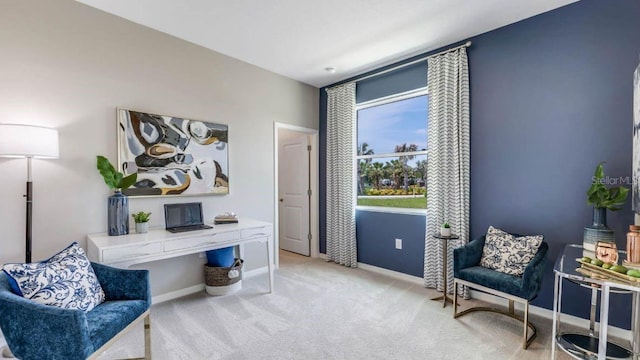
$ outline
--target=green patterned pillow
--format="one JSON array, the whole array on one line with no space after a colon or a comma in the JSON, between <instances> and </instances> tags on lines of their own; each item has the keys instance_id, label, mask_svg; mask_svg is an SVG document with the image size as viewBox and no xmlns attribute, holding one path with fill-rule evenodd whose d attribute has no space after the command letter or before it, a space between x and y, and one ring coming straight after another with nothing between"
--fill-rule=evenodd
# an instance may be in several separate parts
<instances>
[{"instance_id":1,"label":"green patterned pillow","mask_svg":"<svg viewBox=\"0 0 640 360\"><path fill-rule=\"evenodd\" d=\"M526 267L535 256L543 239L542 235L516 237L508 233L490 226L487 233L480 263L481 266L511 275L522 276Z\"/></svg>"}]
</instances>

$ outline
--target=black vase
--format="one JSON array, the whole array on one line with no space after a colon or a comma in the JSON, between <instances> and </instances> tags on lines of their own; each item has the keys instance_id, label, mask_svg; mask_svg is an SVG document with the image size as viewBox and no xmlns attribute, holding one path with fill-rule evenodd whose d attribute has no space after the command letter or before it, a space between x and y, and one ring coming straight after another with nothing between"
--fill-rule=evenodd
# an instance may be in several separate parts
<instances>
[{"instance_id":1,"label":"black vase","mask_svg":"<svg viewBox=\"0 0 640 360\"><path fill-rule=\"evenodd\" d=\"M598 241L609 242L614 242L615 240L613 231L607 227L606 220L606 208L593 208L592 225L584 228L583 247L586 250L595 251L596 246Z\"/></svg>"},{"instance_id":2,"label":"black vase","mask_svg":"<svg viewBox=\"0 0 640 360\"><path fill-rule=\"evenodd\" d=\"M108 235L113 236L125 235L129 234L129 217L128 196L124 195L117 189L115 193L108 198Z\"/></svg>"}]
</instances>

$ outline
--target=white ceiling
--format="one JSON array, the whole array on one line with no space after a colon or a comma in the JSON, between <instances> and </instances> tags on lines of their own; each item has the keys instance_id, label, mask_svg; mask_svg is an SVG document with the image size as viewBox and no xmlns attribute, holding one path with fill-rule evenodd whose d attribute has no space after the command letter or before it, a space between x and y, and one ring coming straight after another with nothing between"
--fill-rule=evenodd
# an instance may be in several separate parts
<instances>
[{"instance_id":1,"label":"white ceiling","mask_svg":"<svg viewBox=\"0 0 640 360\"><path fill-rule=\"evenodd\" d=\"M318 87L324 86L405 58L438 48L577 1L571 0L321 0L77 0L83 3L146 26L169 34L296 80ZM326 67L335 67L336 71L332 74L326 71Z\"/></svg>"}]
</instances>

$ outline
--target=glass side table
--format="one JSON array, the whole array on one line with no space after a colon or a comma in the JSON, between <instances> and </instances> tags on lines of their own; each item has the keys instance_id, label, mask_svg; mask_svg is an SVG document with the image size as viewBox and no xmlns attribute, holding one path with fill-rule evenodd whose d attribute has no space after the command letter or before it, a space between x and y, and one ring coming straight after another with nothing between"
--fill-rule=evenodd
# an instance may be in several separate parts
<instances>
[{"instance_id":1,"label":"glass side table","mask_svg":"<svg viewBox=\"0 0 640 360\"><path fill-rule=\"evenodd\" d=\"M584 251L581 245L570 244L566 246L554 264L554 275L555 279L554 290L552 343L551 358L555 359L556 346L577 359L638 359L640 355L640 339L639 335L640 321L638 314L640 287L635 285L624 283L615 279L601 276L582 270L576 259L584 257ZM560 331L562 299L562 289L564 279L592 290L591 299L590 326L588 335L564 332ZM611 293L633 293L632 333L629 349L607 341L608 314L609 308L609 297ZM599 291L601 294L600 325L597 333L595 324L597 300ZM620 258L624 258L625 252L619 251Z\"/></svg>"},{"instance_id":2,"label":"glass side table","mask_svg":"<svg viewBox=\"0 0 640 360\"><path fill-rule=\"evenodd\" d=\"M443 260L443 266L442 266L444 286L443 289L443 295L430 299L436 301L442 300L443 304L443 307L446 307L447 302L453 303L452 298L448 297L447 280L447 266L448 244L449 240L455 240L460 239L458 235L453 234L449 236L442 236L439 234L434 234L433 237L440 240L442 244Z\"/></svg>"}]
</instances>

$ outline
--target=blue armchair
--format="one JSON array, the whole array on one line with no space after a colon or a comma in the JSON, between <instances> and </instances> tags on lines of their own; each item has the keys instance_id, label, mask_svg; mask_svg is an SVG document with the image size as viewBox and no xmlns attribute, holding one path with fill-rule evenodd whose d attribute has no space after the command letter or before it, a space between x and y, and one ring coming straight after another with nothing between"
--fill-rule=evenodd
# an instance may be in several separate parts
<instances>
[{"instance_id":1,"label":"blue armchair","mask_svg":"<svg viewBox=\"0 0 640 360\"><path fill-rule=\"evenodd\" d=\"M537 332L535 327L528 320L528 312L529 302L536 297L541 287L548 249L548 244L543 240L535 256L526 267L522 276L510 275L480 266L485 240L485 234L461 247L454 250L454 319L474 311L489 311L503 314L520 321L524 323L524 332L523 349L527 349L536 336ZM486 307L473 307L457 313L457 293L458 285L464 285L488 293L505 298L509 301L509 310L505 311L501 309ZM514 301L524 304L524 317L522 318L516 315L514 309ZM532 331L530 337L527 336L529 327Z\"/></svg>"},{"instance_id":2,"label":"blue armchair","mask_svg":"<svg viewBox=\"0 0 640 360\"><path fill-rule=\"evenodd\" d=\"M16 358L27 360L60 359L69 360L95 358L103 352L123 334L138 323L144 320L145 359L151 359L150 334L150 322L149 318L151 302L148 270L125 270L92 263L92 267L106 296L106 301L88 312L61 308L39 304L15 294L11 291L6 274L0 272L0 326L10 349Z\"/></svg>"}]
</instances>

